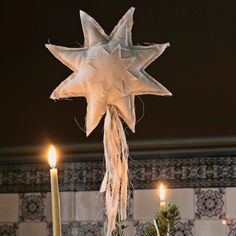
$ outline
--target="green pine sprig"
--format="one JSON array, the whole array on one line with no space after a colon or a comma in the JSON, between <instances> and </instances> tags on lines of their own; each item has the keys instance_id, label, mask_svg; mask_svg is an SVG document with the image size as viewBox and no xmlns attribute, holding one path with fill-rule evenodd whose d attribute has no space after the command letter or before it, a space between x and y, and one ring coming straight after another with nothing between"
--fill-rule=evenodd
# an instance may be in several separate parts
<instances>
[{"instance_id":1,"label":"green pine sprig","mask_svg":"<svg viewBox=\"0 0 236 236\"><path fill-rule=\"evenodd\" d=\"M112 236L124 236L124 231L128 226L123 223L125 222L122 222L120 217L119 212L116 217L116 223L115 228L112 232Z\"/></svg>"},{"instance_id":2,"label":"green pine sprig","mask_svg":"<svg viewBox=\"0 0 236 236\"><path fill-rule=\"evenodd\" d=\"M158 227L160 236L166 236L168 232L170 236L173 236L176 230L175 226L179 221L181 219L180 216L180 212L178 207L174 204L168 204L167 207L163 208L162 208L156 212L155 217L155 222ZM144 236L157 236L157 232L155 226L155 225L150 223L144 230L143 235Z\"/></svg>"},{"instance_id":3,"label":"green pine sprig","mask_svg":"<svg viewBox=\"0 0 236 236\"><path fill-rule=\"evenodd\" d=\"M149 223L144 230L143 235L144 236L157 236L157 232L155 227L154 224Z\"/></svg>"}]
</instances>

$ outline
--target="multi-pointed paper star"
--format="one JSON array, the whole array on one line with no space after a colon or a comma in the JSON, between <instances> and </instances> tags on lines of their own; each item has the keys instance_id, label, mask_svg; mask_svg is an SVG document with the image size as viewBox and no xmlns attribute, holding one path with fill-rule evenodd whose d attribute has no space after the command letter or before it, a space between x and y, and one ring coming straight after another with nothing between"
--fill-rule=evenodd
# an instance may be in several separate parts
<instances>
[{"instance_id":1,"label":"multi-pointed paper star","mask_svg":"<svg viewBox=\"0 0 236 236\"><path fill-rule=\"evenodd\" d=\"M118 114L127 124L134 133L136 119L135 114L134 103L135 95L150 94L165 96L170 96L171 94L168 90L143 70L162 54L165 49L169 46L169 43L161 44L155 44L147 46L135 46L132 44L131 31L133 24L133 16L134 8L130 8L127 12L115 27L109 36L104 31L98 23L94 19L84 12L80 10L80 14L84 36L84 48L69 48L47 44L46 46L55 57L71 69L74 72L56 88L51 95L51 99L58 99L83 96L87 99L87 111L86 124L87 136L91 133L98 124L101 118L106 112L108 105L114 106L117 110Z\"/></svg>"}]
</instances>

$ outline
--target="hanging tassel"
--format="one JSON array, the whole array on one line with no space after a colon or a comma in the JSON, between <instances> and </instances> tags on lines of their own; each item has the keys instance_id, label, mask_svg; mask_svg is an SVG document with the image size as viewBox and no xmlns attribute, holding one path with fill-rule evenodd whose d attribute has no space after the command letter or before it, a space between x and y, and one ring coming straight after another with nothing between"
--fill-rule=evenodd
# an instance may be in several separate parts
<instances>
[{"instance_id":1,"label":"hanging tassel","mask_svg":"<svg viewBox=\"0 0 236 236\"><path fill-rule=\"evenodd\" d=\"M104 152L106 168L106 171L101 185L100 192L106 192L106 211L108 220L107 227L107 236L110 236L112 232L115 227L115 223L116 217L118 212L120 212L121 220L125 220L127 216L126 212L127 206L127 196L128 178L127 174L128 170L128 155L129 155L127 142L122 123L114 106L108 106L104 124Z\"/></svg>"}]
</instances>

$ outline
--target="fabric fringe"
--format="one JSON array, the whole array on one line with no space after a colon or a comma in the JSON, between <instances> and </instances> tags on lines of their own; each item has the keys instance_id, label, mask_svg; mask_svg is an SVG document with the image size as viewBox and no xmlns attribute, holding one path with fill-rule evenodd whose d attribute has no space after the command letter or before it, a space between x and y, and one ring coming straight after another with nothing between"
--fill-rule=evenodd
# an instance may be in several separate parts
<instances>
[{"instance_id":1,"label":"fabric fringe","mask_svg":"<svg viewBox=\"0 0 236 236\"><path fill-rule=\"evenodd\" d=\"M107 225L107 231L106 236L111 236L112 232L115 227L117 213L118 214L119 212L121 220L125 220L127 216L126 210L127 208L127 199L128 177L128 160L129 152L125 134L122 123L114 106L108 106L104 124L104 152L106 168L106 171L101 185L100 192L106 192L106 210L108 222Z\"/></svg>"}]
</instances>

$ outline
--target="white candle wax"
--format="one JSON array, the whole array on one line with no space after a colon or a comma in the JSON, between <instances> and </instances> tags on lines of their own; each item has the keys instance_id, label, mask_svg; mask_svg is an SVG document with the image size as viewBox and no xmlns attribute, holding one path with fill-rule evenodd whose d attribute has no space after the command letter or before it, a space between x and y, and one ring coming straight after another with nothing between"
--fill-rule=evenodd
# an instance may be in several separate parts
<instances>
[{"instance_id":1,"label":"white candle wax","mask_svg":"<svg viewBox=\"0 0 236 236\"><path fill-rule=\"evenodd\" d=\"M55 150L53 146L51 146L49 152L49 163L51 167L50 171L51 189L52 210L52 216L53 232L53 236L61 236L61 222L60 203L59 189L58 182L58 172L56 166L56 154Z\"/></svg>"}]
</instances>

